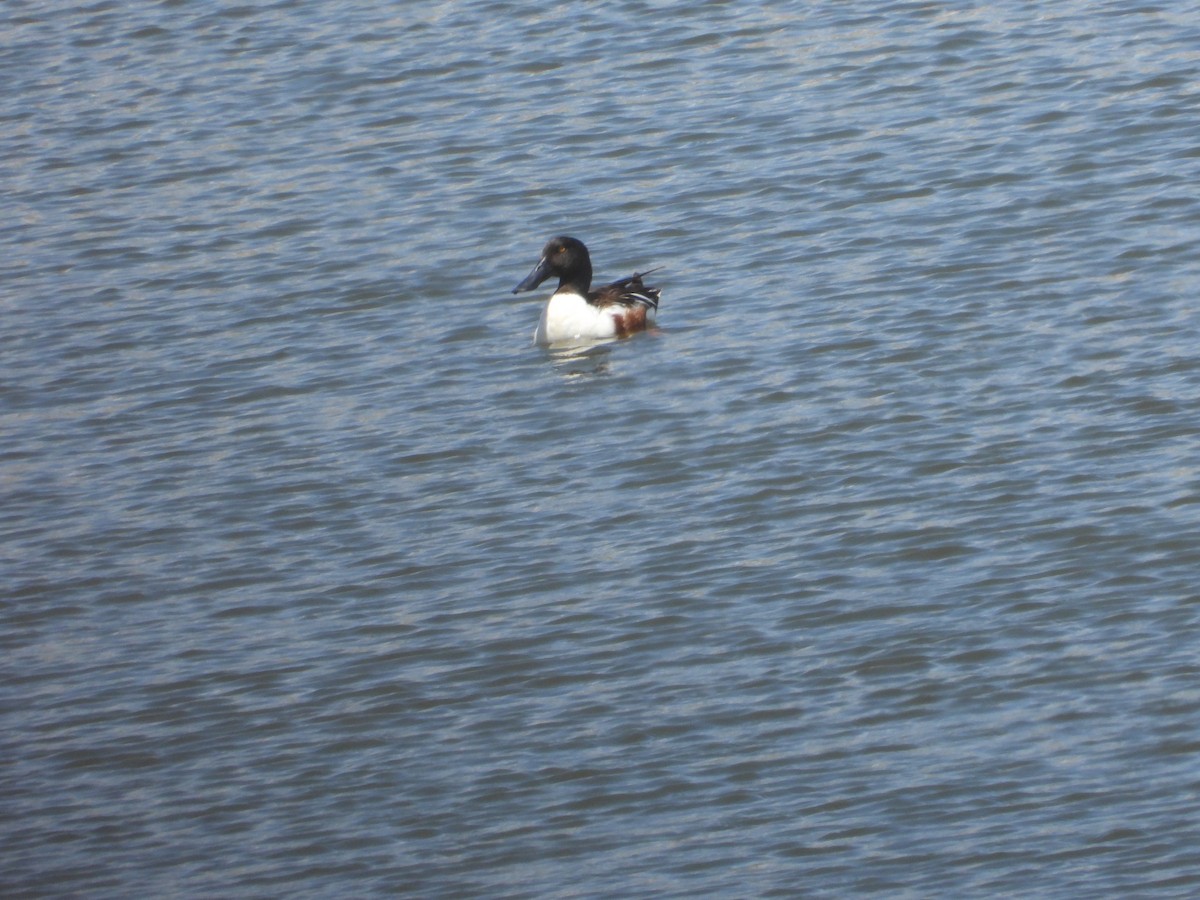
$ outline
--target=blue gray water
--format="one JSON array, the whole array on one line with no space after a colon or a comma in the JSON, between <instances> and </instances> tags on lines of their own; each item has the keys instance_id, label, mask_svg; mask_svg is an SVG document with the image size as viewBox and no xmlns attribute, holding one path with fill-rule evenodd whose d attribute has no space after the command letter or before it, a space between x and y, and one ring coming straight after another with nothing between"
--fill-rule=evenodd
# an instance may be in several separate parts
<instances>
[{"instance_id":1,"label":"blue gray water","mask_svg":"<svg viewBox=\"0 0 1200 900\"><path fill-rule=\"evenodd\" d=\"M1190 2L922 3L336 3L8 3L0 9L0 313L0 895L85 897L1197 896L1200 878L1200 18ZM557 232L585 239L602 279L654 266L663 297L658 330L572 356L531 346L540 295L508 294Z\"/></svg>"}]
</instances>

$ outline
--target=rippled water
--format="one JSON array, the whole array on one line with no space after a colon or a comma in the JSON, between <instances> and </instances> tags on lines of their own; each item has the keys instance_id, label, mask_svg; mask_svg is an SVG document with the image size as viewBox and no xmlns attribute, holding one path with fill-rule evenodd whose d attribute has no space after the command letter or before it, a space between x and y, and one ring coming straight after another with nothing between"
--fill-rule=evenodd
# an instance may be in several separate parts
<instances>
[{"instance_id":1,"label":"rippled water","mask_svg":"<svg viewBox=\"0 0 1200 900\"><path fill-rule=\"evenodd\" d=\"M0 697L0 892L7 896L1091 896L1194 895L1200 887L1200 588L1200 131L1200 23L1191 4L686 3L538 4L478 2L226 5L8 2L0 12L0 168L7 214L0 226ZM659 330L570 357L531 346L538 303L508 295L549 235L566 231L587 241L602 279L659 264Z\"/></svg>"}]
</instances>

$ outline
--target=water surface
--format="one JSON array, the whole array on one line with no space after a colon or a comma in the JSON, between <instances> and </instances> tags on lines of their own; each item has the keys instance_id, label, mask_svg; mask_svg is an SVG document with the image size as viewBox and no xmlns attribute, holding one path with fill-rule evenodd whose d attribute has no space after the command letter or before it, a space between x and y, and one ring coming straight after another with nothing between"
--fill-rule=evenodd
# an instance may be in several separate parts
<instances>
[{"instance_id":1,"label":"water surface","mask_svg":"<svg viewBox=\"0 0 1200 900\"><path fill-rule=\"evenodd\" d=\"M1200 875L1197 827L1200 599L1200 311L1200 25L1188 3L1065 3L1043 6L849 2L797 10L768 4L615 3L593 8L479 0L453 4L7 4L0 16L0 162L8 213L0 227L0 830L0 893L16 896L1042 896L1195 896ZM586 240L601 279L662 265L657 331L571 356L532 347L538 297L508 294L556 232Z\"/></svg>"}]
</instances>

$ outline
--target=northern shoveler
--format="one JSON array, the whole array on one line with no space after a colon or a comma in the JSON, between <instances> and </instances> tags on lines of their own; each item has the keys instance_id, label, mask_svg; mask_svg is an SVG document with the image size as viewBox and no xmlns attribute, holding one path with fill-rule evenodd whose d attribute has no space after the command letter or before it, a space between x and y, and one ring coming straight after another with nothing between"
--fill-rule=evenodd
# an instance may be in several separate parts
<instances>
[{"instance_id":1,"label":"northern shoveler","mask_svg":"<svg viewBox=\"0 0 1200 900\"><path fill-rule=\"evenodd\" d=\"M661 290L643 285L642 276L649 272L638 273L594 290L591 289L592 267L588 250L582 242L572 237L560 236L551 239L544 247L540 260L527 277L513 289L513 293L532 290L553 274L559 277L559 284L543 311L534 336L536 344L544 345L621 338L646 328L658 307Z\"/></svg>"}]
</instances>

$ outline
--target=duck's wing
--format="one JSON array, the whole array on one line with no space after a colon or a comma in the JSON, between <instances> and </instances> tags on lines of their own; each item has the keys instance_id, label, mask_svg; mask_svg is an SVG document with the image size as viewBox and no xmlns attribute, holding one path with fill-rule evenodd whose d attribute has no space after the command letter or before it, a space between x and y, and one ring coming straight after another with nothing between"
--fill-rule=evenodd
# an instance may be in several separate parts
<instances>
[{"instance_id":1,"label":"duck's wing","mask_svg":"<svg viewBox=\"0 0 1200 900\"><path fill-rule=\"evenodd\" d=\"M637 306L657 310L661 293L660 289L645 286L642 280L643 276L659 269L655 269L633 274L626 278L618 280L590 292L588 299L590 303L601 308L614 305L630 307Z\"/></svg>"}]
</instances>

